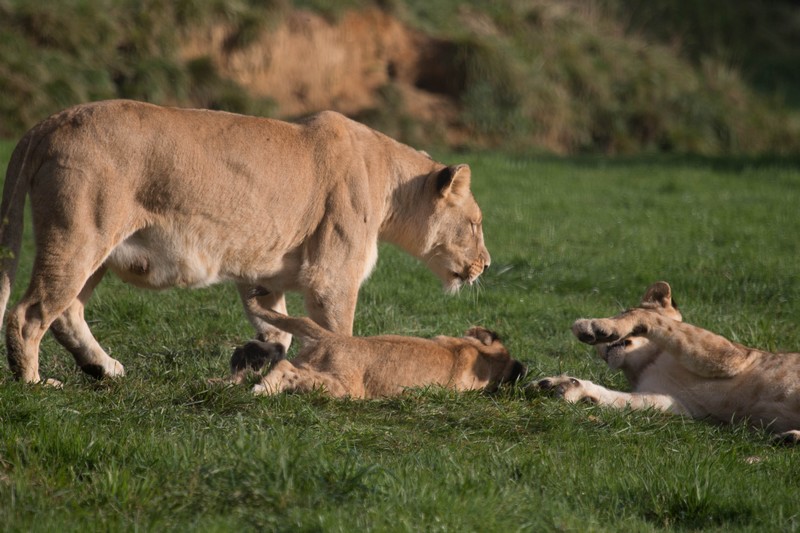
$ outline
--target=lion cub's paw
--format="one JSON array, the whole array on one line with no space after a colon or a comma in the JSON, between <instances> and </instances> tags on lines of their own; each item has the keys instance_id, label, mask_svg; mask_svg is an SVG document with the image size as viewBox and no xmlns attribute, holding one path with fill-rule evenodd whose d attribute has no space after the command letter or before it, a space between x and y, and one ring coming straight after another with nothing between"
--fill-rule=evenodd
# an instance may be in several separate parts
<instances>
[{"instance_id":1,"label":"lion cub's paw","mask_svg":"<svg viewBox=\"0 0 800 533\"><path fill-rule=\"evenodd\" d=\"M231 373L234 374L245 371L259 372L266 367L268 368L277 362L285 358L286 352L282 344L254 340L248 342L244 345L236 348L231 357L230 363Z\"/></svg>"},{"instance_id":2,"label":"lion cub's paw","mask_svg":"<svg viewBox=\"0 0 800 533\"><path fill-rule=\"evenodd\" d=\"M591 403L597 403L597 399L589 393L588 388L589 383L569 376L558 376L545 378L538 381L537 386L540 390L546 391L556 395L571 403L583 401Z\"/></svg>"},{"instance_id":3,"label":"lion cub's paw","mask_svg":"<svg viewBox=\"0 0 800 533\"><path fill-rule=\"evenodd\" d=\"M618 340L621 336L616 330L613 321L606 319L578 319L572 326L572 332L580 341L592 345L602 343L612 342Z\"/></svg>"},{"instance_id":4,"label":"lion cub's paw","mask_svg":"<svg viewBox=\"0 0 800 533\"><path fill-rule=\"evenodd\" d=\"M60 381L53 378L48 378L39 382L42 385L46 387L57 389L63 389L63 383Z\"/></svg>"},{"instance_id":5,"label":"lion cub's paw","mask_svg":"<svg viewBox=\"0 0 800 533\"><path fill-rule=\"evenodd\" d=\"M800 444L800 430L792 430L779 434L774 437L774 440L776 443L790 445L796 445Z\"/></svg>"}]
</instances>

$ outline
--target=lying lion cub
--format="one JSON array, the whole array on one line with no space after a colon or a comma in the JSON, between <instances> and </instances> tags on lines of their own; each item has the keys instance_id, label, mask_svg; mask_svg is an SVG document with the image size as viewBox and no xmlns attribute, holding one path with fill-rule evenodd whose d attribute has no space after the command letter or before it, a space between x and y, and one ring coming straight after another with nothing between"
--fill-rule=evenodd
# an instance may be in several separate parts
<instances>
[{"instance_id":1,"label":"lying lion cub","mask_svg":"<svg viewBox=\"0 0 800 533\"><path fill-rule=\"evenodd\" d=\"M276 394L286 391L305 392L320 388L333 397L373 398L399 395L407 388L437 385L461 391L490 388L502 383L515 381L524 375L525 369L521 363L511 358L495 333L481 327L473 327L461 338L441 336L430 339L389 335L370 337L351 337L327 331L308 318L294 318L257 306L254 298L247 302L248 311L278 328L294 335L303 347L291 362L285 359L282 345L252 342L236 351L232 365L235 369L247 366L247 360L256 359L255 368L268 361L272 363L272 368L254 389L255 394ZM241 381L237 375L232 381Z\"/></svg>"},{"instance_id":2,"label":"lying lion cub","mask_svg":"<svg viewBox=\"0 0 800 533\"><path fill-rule=\"evenodd\" d=\"M657 282L649 287L639 307L628 310L613 318L577 320L572 327L573 333L583 342L597 346L600 357L612 368L622 370L633 388L633 393L612 391L591 382L564 376L547 378L539 381L539 388L554 391L569 402L587 400L603 405L636 409L650 408L725 422L743 419L753 426L767 428L789 442L800 442L800 353L775 354L742 346L704 329L684 323L671 294L671 287L666 282Z\"/></svg>"}]
</instances>

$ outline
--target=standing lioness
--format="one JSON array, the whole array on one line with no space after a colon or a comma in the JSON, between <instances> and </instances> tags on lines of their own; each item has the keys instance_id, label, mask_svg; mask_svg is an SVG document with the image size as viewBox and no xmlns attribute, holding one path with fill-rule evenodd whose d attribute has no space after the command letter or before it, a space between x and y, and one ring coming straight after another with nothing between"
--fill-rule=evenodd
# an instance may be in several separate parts
<instances>
[{"instance_id":1,"label":"standing lioness","mask_svg":"<svg viewBox=\"0 0 800 533\"><path fill-rule=\"evenodd\" d=\"M26 193L30 195L37 250L30 284L23 298L9 314L6 333L9 365L17 379L39 382L38 355L40 339L49 328L85 371L96 376L124 374L122 365L107 355L91 334L83 316L85 304L108 268L131 284L146 288L196 287L230 279L244 296L253 285L268 290L259 305L285 313L284 291L302 291L309 316L326 329L351 335L358 288L376 263L378 240L391 242L424 261L450 291L475 280L491 261L483 242L481 212L470 191L470 169L465 165L448 167L411 148L333 112L324 112L298 124L213 111L167 108L129 101L108 101L74 107L44 120L25 135L11 156L3 192L1 245L12 253L4 256L0 278L0 312L6 308L18 261ZM260 338L288 346L291 337L250 315Z\"/></svg>"}]
</instances>

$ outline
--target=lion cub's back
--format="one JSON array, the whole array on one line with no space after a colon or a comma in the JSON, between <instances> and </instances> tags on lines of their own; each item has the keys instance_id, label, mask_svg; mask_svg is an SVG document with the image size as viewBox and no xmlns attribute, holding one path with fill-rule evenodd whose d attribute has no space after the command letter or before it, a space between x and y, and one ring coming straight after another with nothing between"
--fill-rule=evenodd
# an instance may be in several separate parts
<instances>
[{"instance_id":1,"label":"lion cub's back","mask_svg":"<svg viewBox=\"0 0 800 533\"><path fill-rule=\"evenodd\" d=\"M409 387L429 385L449 385L455 358L452 352L430 339L389 335L364 338L334 335L320 340L302 351L292 362L296 365L312 368L317 371L336 375L355 396L376 397L397 395Z\"/></svg>"}]
</instances>

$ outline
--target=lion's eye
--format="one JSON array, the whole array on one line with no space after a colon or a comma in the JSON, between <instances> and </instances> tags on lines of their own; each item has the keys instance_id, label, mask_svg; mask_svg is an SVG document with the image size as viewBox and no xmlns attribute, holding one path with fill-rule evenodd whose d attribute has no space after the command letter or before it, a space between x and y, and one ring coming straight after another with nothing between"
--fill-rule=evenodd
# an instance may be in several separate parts
<instances>
[{"instance_id":1,"label":"lion's eye","mask_svg":"<svg viewBox=\"0 0 800 533\"><path fill-rule=\"evenodd\" d=\"M471 230L473 235L477 235L478 231L478 225L475 223L471 223Z\"/></svg>"}]
</instances>

